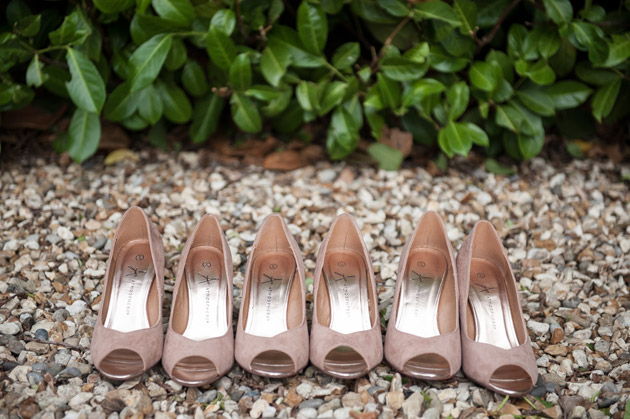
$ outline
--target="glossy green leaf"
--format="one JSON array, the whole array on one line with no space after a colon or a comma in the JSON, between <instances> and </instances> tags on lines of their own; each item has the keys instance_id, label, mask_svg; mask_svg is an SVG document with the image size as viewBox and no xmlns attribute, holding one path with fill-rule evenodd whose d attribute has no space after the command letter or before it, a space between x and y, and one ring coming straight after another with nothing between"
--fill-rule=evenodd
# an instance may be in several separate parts
<instances>
[{"instance_id":1,"label":"glossy green leaf","mask_svg":"<svg viewBox=\"0 0 630 419\"><path fill-rule=\"evenodd\" d=\"M254 102L242 93L234 93L231 98L231 108L232 118L235 124L244 132L253 133L259 132L262 128L262 121L258 110Z\"/></svg>"},{"instance_id":2,"label":"glossy green leaf","mask_svg":"<svg viewBox=\"0 0 630 419\"><path fill-rule=\"evenodd\" d=\"M557 31L554 27L550 26L541 26L534 29L534 31L538 31L539 35L536 45L540 54L544 59L548 59L554 55L558 51L561 46L562 41Z\"/></svg>"},{"instance_id":3,"label":"glossy green leaf","mask_svg":"<svg viewBox=\"0 0 630 419\"><path fill-rule=\"evenodd\" d=\"M270 43L267 48L263 51L260 61L260 70L267 81L273 86L278 87L281 80L291 62L291 57L289 49L285 45L275 42L277 43Z\"/></svg>"},{"instance_id":4,"label":"glossy green leaf","mask_svg":"<svg viewBox=\"0 0 630 419\"><path fill-rule=\"evenodd\" d=\"M297 32L291 28L279 25L274 28L268 42L285 46L289 51L291 58L292 65L301 68L317 68L325 65L326 61L324 58L319 55L308 52L303 45Z\"/></svg>"},{"instance_id":5,"label":"glossy green leaf","mask_svg":"<svg viewBox=\"0 0 630 419\"><path fill-rule=\"evenodd\" d=\"M410 11L406 4L406 2L402 0L377 0L378 5L383 9L393 16L400 17L404 17L409 15Z\"/></svg>"},{"instance_id":6,"label":"glossy green leaf","mask_svg":"<svg viewBox=\"0 0 630 419\"><path fill-rule=\"evenodd\" d=\"M211 25L215 27L227 36L230 36L233 32L236 23L236 19L235 15L233 11L229 9L221 9L214 14L211 20Z\"/></svg>"},{"instance_id":7,"label":"glossy green leaf","mask_svg":"<svg viewBox=\"0 0 630 419\"><path fill-rule=\"evenodd\" d=\"M596 5L591 5L588 9L584 9L580 11L580 15L590 22L599 22L605 19L606 14L606 10L602 6Z\"/></svg>"},{"instance_id":8,"label":"glossy green leaf","mask_svg":"<svg viewBox=\"0 0 630 419\"><path fill-rule=\"evenodd\" d=\"M611 35L613 42L609 46L609 52L607 57L605 61L601 66L608 67L614 67L627 61L630 57L630 33L626 32L626 33L620 35L616 34Z\"/></svg>"},{"instance_id":9,"label":"glossy green leaf","mask_svg":"<svg viewBox=\"0 0 630 419\"><path fill-rule=\"evenodd\" d=\"M322 95L319 107L319 115L321 116L326 114L332 110L336 106L340 104L343 99L347 89L347 84L343 82L339 81L334 81L327 84L325 89Z\"/></svg>"},{"instance_id":10,"label":"glossy green leaf","mask_svg":"<svg viewBox=\"0 0 630 419\"><path fill-rule=\"evenodd\" d=\"M398 107L400 103L401 97L401 92L400 85L396 82L387 78L383 75L379 73L377 76L378 77L378 81L375 86L378 90L380 97L384 106L394 109Z\"/></svg>"},{"instance_id":11,"label":"glossy green leaf","mask_svg":"<svg viewBox=\"0 0 630 419\"><path fill-rule=\"evenodd\" d=\"M182 39L174 38L170 49L164 62L164 67L169 70L174 71L179 69L186 63L187 59L187 52L186 47Z\"/></svg>"},{"instance_id":12,"label":"glossy green leaf","mask_svg":"<svg viewBox=\"0 0 630 419\"><path fill-rule=\"evenodd\" d=\"M578 64L575 68L575 73L580 80L594 85L601 86L608 84L612 82L619 77L615 72L609 69L595 68L588 62L585 61Z\"/></svg>"},{"instance_id":13,"label":"glossy green leaf","mask_svg":"<svg viewBox=\"0 0 630 419\"><path fill-rule=\"evenodd\" d=\"M544 143L544 135L518 135L517 139L518 143L518 147L521 154L524 160L528 160L535 156L539 154L543 147Z\"/></svg>"},{"instance_id":14,"label":"glossy green leaf","mask_svg":"<svg viewBox=\"0 0 630 419\"><path fill-rule=\"evenodd\" d=\"M14 28L15 32L24 37L34 37L39 32L41 25L41 15L39 14L37 15L30 15L23 18L18 21Z\"/></svg>"},{"instance_id":15,"label":"glossy green leaf","mask_svg":"<svg viewBox=\"0 0 630 419\"><path fill-rule=\"evenodd\" d=\"M444 22L452 26L460 26L461 22L458 16L451 6L442 1L431 0L417 4L414 10L414 16L418 19L432 19Z\"/></svg>"},{"instance_id":16,"label":"glossy green leaf","mask_svg":"<svg viewBox=\"0 0 630 419\"><path fill-rule=\"evenodd\" d=\"M413 104L418 106L425 97L439 93L445 90L445 86L440 82L434 79L425 78L417 81L408 89L403 93L402 104L407 107Z\"/></svg>"},{"instance_id":17,"label":"glossy green leaf","mask_svg":"<svg viewBox=\"0 0 630 419\"><path fill-rule=\"evenodd\" d=\"M326 15L322 9L318 6L303 0L298 8L297 21L297 27L299 38L307 51L314 54L320 54L325 46L328 34L328 28Z\"/></svg>"},{"instance_id":18,"label":"glossy green leaf","mask_svg":"<svg viewBox=\"0 0 630 419\"><path fill-rule=\"evenodd\" d=\"M515 174L516 172L515 170L498 162L498 161L492 158L487 158L485 164L485 169L489 172L498 175L504 175L509 176Z\"/></svg>"},{"instance_id":19,"label":"glossy green leaf","mask_svg":"<svg viewBox=\"0 0 630 419\"><path fill-rule=\"evenodd\" d=\"M161 95L159 89L151 84L138 93L139 100L138 113L140 116L152 125L156 124L161 119L164 112L164 107Z\"/></svg>"},{"instance_id":20,"label":"glossy green leaf","mask_svg":"<svg viewBox=\"0 0 630 419\"><path fill-rule=\"evenodd\" d=\"M104 117L111 121L121 121L131 116L136 110L140 102L140 98L136 91L131 93L129 83L123 83L118 86L108 97L104 107Z\"/></svg>"},{"instance_id":21,"label":"glossy green leaf","mask_svg":"<svg viewBox=\"0 0 630 419\"><path fill-rule=\"evenodd\" d=\"M407 81L416 80L422 77L426 72L429 66L418 63L409 59L401 57L390 57L382 60L380 64L380 69L389 79L397 81Z\"/></svg>"},{"instance_id":22,"label":"glossy green leaf","mask_svg":"<svg viewBox=\"0 0 630 419\"><path fill-rule=\"evenodd\" d=\"M184 88L190 95L198 97L205 95L208 90L208 83L203 69L199 63L190 59L184 66L182 73L182 84Z\"/></svg>"},{"instance_id":23,"label":"glossy green leaf","mask_svg":"<svg viewBox=\"0 0 630 419\"><path fill-rule=\"evenodd\" d=\"M468 106L470 94L468 85L464 81L453 84L447 91L446 95L450 106L448 113L448 118L451 120L455 120L461 116L464 113Z\"/></svg>"},{"instance_id":24,"label":"glossy green leaf","mask_svg":"<svg viewBox=\"0 0 630 419\"><path fill-rule=\"evenodd\" d=\"M173 123L185 123L189 121L192 115L192 106L184 91L178 87L172 84L168 84L158 80L157 86L162 100L164 116Z\"/></svg>"},{"instance_id":25,"label":"glossy green leaf","mask_svg":"<svg viewBox=\"0 0 630 419\"><path fill-rule=\"evenodd\" d=\"M336 68L340 70L346 69L350 67L355 63L358 58L360 54L360 48L359 43L355 42L349 42L342 45L337 49L333 55L332 60L332 65Z\"/></svg>"},{"instance_id":26,"label":"glossy green leaf","mask_svg":"<svg viewBox=\"0 0 630 419\"><path fill-rule=\"evenodd\" d=\"M328 131L327 148L332 159L339 159L344 157L351 153L355 149L359 139L359 128L356 124L356 121L350 113L343 107L339 105L332 114L330 125Z\"/></svg>"},{"instance_id":27,"label":"glossy green leaf","mask_svg":"<svg viewBox=\"0 0 630 419\"><path fill-rule=\"evenodd\" d=\"M32 59L27 69L26 76L26 83L30 86L39 87L47 80L48 76L43 70L43 64L39 59L39 55L35 54Z\"/></svg>"},{"instance_id":28,"label":"glossy green leaf","mask_svg":"<svg viewBox=\"0 0 630 419\"><path fill-rule=\"evenodd\" d=\"M296 97L299 103L303 110L308 112L315 111L319 110L319 94L318 87L314 82L301 81L296 88Z\"/></svg>"},{"instance_id":29,"label":"glossy green leaf","mask_svg":"<svg viewBox=\"0 0 630 419\"><path fill-rule=\"evenodd\" d=\"M420 64L425 63L430 54L430 50L428 42L420 42L415 45L403 53L403 57L415 62L420 63Z\"/></svg>"},{"instance_id":30,"label":"glossy green leaf","mask_svg":"<svg viewBox=\"0 0 630 419\"><path fill-rule=\"evenodd\" d=\"M231 38L214 26L210 26L206 39L206 47L211 59L215 65L221 69L226 71L230 68L232 61L236 55L236 48Z\"/></svg>"},{"instance_id":31,"label":"glossy green leaf","mask_svg":"<svg viewBox=\"0 0 630 419\"><path fill-rule=\"evenodd\" d=\"M158 122L149 129L148 134L150 144L162 150L166 151L168 148L168 134L166 129L166 125L163 119Z\"/></svg>"},{"instance_id":32,"label":"glossy green leaf","mask_svg":"<svg viewBox=\"0 0 630 419\"><path fill-rule=\"evenodd\" d=\"M554 104L554 107L559 110L577 107L586 101L592 92L592 89L580 82L576 81L560 81L551 86L547 87L545 91L551 98Z\"/></svg>"},{"instance_id":33,"label":"glossy green leaf","mask_svg":"<svg viewBox=\"0 0 630 419\"><path fill-rule=\"evenodd\" d=\"M145 130L149 126L149 122L143 118L137 113L134 113L133 115L126 119L122 121L123 127L131 131L140 131Z\"/></svg>"},{"instance_id":34,"label":"glossy green leaf","mask_svg":"<svg viewBox=\"0 0 630 419\"><path fill-rule=\"evenodd\" d=\"M618 97L621 86L621 78L617 78L612 82L599 88L595 93L592 99L591 103L593 115L599 122L610 114Z\"/></svg>"},{"instance_id":35,"label":"glossy green leaf","mask_svg":"<svg viewBox=\"0 0 630 419\"><path fill-rule=\"evenodd\" d=\"M192 123L190 129L190 136L193 143L201 143L206 141L211 135L215 133L218 127L220 116L222 112L224 104L224 99L213 93L210 94L199 101L195 106L193 114Z\"/></svg>"},{"instance_id":36,"label":"glossy green leaf","mask_svg":"<svg viewBox=\"0 0 630 419\"><path fill-rule=\"evenodd\" d=\"M236 56L231 65L229 72L229 78L232 85L236 90L245 90L251 86L252 80L251 65L249 57L245 52Z\"/></svg>"},{"instance_id":37,"label":"glossy green leaf","mask_svg":"<svg viewBox=\"0 0 630 419\"><path fill-rule=\"evenodd\" d=\"M463 35L473 35L475 32L477 16L477 6L474 1L470 0L454 0L453 7L459 18L461 22L460 31Z\"/></svg>"},{"instance_id":38,"label":"glossy green leaf","mask_svg":"<svg viewBox=\"0 0 630 419\"><path fill-rule=\"evenodd\" d=\"M367 21L372 23L389 24L395 23L398 21L395 17L388 13L381 7L378 4L377 0L352 0L351 3L352 11L359 16ZM333 0L340 4L339 0Z\"/></svg>"},{"instance_id":39,"label":"glossy green leaf","mask_svg":"<svg viewBox=\"0 0 630 419\"><path fill-rule=\"evenodd\" d=\"M68 151L73 160L78 163L82 162L93 155L97 150L101 134L101 126L97 113L88 112L82 109L76 109L72 117L69 128L69 146Z\"/></svg>"},{"instance_id":40,"label":"glossy green leaf","mask_svg":"<svg viewBox=\"0 0 630 419\"><path fill-rule=\"evenodd\" d=\"M526 106L531 110L536 113L543 116L551 116L555 114L554 102L548 94L542 90L531 88L522 88L516 94L523 103Z\"/></svg>"},{"instance_id":41,"label":"glossy green leaf","mask_svg":"<svg viewBox=\"0 0 630 419\"><path fill-rule=\"evenodd\" d=\"M468 59L460 57L454 57L449 54L442 48L436 45L431 45L431 48L429 58L430 64L432 68L438 71L446 73L453 73L462 70L468 65L469 61Z\"/></svg>"},{"instance_id":42,"label":"glossy green leaf","mask_svg":"<svg viewBox=\"0 0 630 419\"><path fill-rule=\"evenodd\" d=\"M490 92L496 89L502 78L502 72L500 67L491 65L485 62L477 61L469 68L469 78L472 85L484 91Z\"/></svg>"},{"instance_id":43,"label":"glossy green leaf","mask_svg":"<svg viewBox=\"0 0 630 419\"><path fill-rule=\"evenodd\" d=\"M445 127L441 129L438 135L438 142L445 153L450 157L454 154L458 154L466 157L472 146L472 137L468 128L465 124L450 121Z\"/></svg>"},{"instance_id":44,"label":"glossy green leaf","mask_svg":"<svg viewBox=\"0 0 630 419\"><path fill-rule=\"evenodd\" d=\"M547 12L547 14L557 25L570 22L573 16L573 8L569 0L543 0L543 3Z\"/></svg>"},{"instance_id":45,"label":"glossy green leaf","mask_svg":"<svg viewBox=\"0 0 630 419\"><path fill-rule=\"evenodd\" d=\"M23 0L12 0L8 2L6 8L5 13L8 23L12 26L21 19L29 15L31 15L31 11L27 5Z\"/></svg>"},{"instance_id":46,"label":"glossy green leaf","mask_svg":"<svg viewBox=\"0 0 630 419\"><path fill-rule=\"evenodd\" d=\"M189 25L195 17L195 11L190 1L188 0L152 0L152 5L158 15L163 18L173 21L185 26Z\"/></svg>"},{"instance_id":47,"label":"glossy green leaf","mask_svg":"<svg viewBox=\"0 0 630 419\"><path fill-rule=\"evenodd\" d=\"M165 61L172 44L172 35L168 34L160 34L155 36L137 48L129 58L131 91L137 91L142 89L152 83L158 75Z\"/></svg>"},{"instance_id":48,"label":"glossy green leaf","mask_svg":"<svg viewBox=\"0 0 630 419\"><path fill-rule=\"evenodd\" d=\"M121 12L130 8L134 6L136 2L133 0L93 0L95 7L104 13L111 14Z\"/></svg>"},{"instance_id":49,"label":"glossy green leaf","mask_svg":"<svg viewBox=\"0 0 630 419\"><path fill-rule=\"evenodd\" d=\"M269 101L267 105L260 108L264 116L269 117L273 117L278 115L287 109L291 101L292 95L292 91L289 89L282 90L276 90L277 96ZM301 113L301 109L298 105L298 108ZM302 121L301 116L299 121Z\"/></svg>"},{"instance_id":50,"label":"glossy green leaf","mask_svg":"<svg viewBox=\"0 0 630 419\"><path fill-rule=\"evenodd\" d=\"M80 45L85 41L92 31L89 24L81 11L77 9L65 17L60 27L56 30L49 33L49 38L52 45Z\"/></svg>"},{"instance_id":51,"label":"glossy green leaf","mask_svg":"<svg viewBox=\"0 0 630 419\"><path fill-rule=\"evenodd\" d=\"M91 113L100 113L105 101L106 94L105 87L103 80L95 65L81 52L73 48L68 48L66 55L66 59L71 75L71 80L65 84L69 95L75 105L79 108Z\"/></svg>"},{"instance_id":52,"label":"glossy green leaf","mask_svg":"<svg viewBox=\"0 0 630 419\"><path fill-rule=\"evenodd\" d=\"M394 171L398 170L403 161L404 157L401 151L397 149L382 143L377 142L370 145L367 150L369 155L378 162L380 169L388 171Z\"/></svg>"}]
</instances>

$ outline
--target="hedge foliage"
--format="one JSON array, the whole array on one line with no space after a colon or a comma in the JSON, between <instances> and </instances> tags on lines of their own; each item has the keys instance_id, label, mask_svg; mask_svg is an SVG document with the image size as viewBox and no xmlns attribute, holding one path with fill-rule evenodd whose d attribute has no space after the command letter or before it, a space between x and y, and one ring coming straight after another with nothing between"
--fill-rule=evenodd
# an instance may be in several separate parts
<instances>
[{"instance_id":1,"label":"hedge foliage","mask_svg":"<svg viewBox=\"0 0 630 419\"><path fill-rule=\"evenodd\" d=\"M164 148L169 124L188 124L191 142L204 143L221 125L229 130L233 123L243 133L273 132L279 135L299 130L304 123L316 121L327 127L326 146L331 159L343 159L357 147L360 136L380 139L384 126L399 126L412 133L415 141L425 144L437 143L445 156L466 155L475 144L491 156L504 152L517 159L530 159L542 150L546 129L555 128L573 138L591 134L597 121L613 122L629 114L630 0L605 2L557 0L456 0L452 1L386 0L321 0L295 2L278 0L116 0L36 1L10 0L0 26L0 111L20 108L38 97L51 94L74 105L68 134L60 134L55 145L80 163L95 153L100 139L101 118L116 122L133 131L149 130L152 143ZM374 141L369 152L386 168L396 168L403 159L400 151Z\"/></svg>"}]
</instances>

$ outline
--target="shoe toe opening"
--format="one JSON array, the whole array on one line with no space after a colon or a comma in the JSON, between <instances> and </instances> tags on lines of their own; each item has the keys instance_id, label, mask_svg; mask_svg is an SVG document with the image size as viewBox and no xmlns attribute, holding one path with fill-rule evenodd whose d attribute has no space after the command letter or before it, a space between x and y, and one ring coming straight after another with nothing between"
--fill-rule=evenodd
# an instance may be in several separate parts
<instances>
[{"instance_id":1,"label":"shoe toe opening","mask_svg":"<svg viewBox=\"0 0 630 419\"><path fill-rule=\"evenodd\" d=\"M449 378L451 375L450 366L447 360L439 354L432 353L415 356L406 362L403 367L403 372L407 375L411 376L415 378L437 380Z\"/></svg>"},{"instance_id":2,"label":"shoe toe opening","mask_svg":"<svg viewBox=\"0 0 630 419\"><path fill-rule=\"evenodd\" d=\"M191 356L182 359L176 363L172 370L171 375L172 378L179 383L190 387L203 385L213 381L218 377L218 372L214 363L206 358L199 356Z\"/></svg>"},{"instance_id":3,"label":"shoe toe opening","mask_svg":"<svg viewBox=\"0 0 630 419\"><path fill-rule=\"evenodd\" d=\"M110 379L119 381L123 381L138 376L144 372L144 364L142 359L138 353L129 349L116 349L109 353L100 363L100 368L101 373Z\"/></svg>"},{"instance_id":4,"label":"shoe toe opening","mask_svg":"<svg viewBox=\"0 0 630 419\"><path fill-rule=\"evenodd\" d=\"M364 358L352 348L345 346L339 346L329 352L325 358L324 363L324 372L342 378L355 378L364 375L368 372L368 367Z\"/></svg>"},{"instance_id":5,"label":"shoe toe opening","mask_svg":"<svg viewBox=\"0 0 630 419\"><path fill-rule=\"evenodd\" d=\"M273 350L265 351L256 356L251 363L251 370L256 374L269 377L283 377L294 374L295 369L295 364L289 355L281 351Z\"/></svg>"},{"instance_id":6,"label":"shoe toe opening","mask_svg":"<svg viewBox=\"0 0 630 419\"><path fill-rule=\"evenodd\" d=\"M529 392L534 385L530 376L523 368L515 365L507 365L501 367L494 371L489 381L489 385L493 390L505 395L512 396L516 396L523 395Z\"/></svg>"}]
</instances>

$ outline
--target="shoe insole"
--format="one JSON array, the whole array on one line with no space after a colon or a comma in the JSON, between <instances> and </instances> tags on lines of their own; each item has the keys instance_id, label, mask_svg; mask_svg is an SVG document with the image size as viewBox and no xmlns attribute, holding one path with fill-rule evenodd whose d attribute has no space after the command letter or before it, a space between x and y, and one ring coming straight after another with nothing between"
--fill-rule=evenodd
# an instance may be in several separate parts
<instances>
[{"instance_id":1,"label":"shoe insole","mask_svg":"<svg viewBox=\"0 0 630 419\"><path fill-rule=\"evenodd\" d=\"M323 272L327 287L330 300L330 328L340 333L347 334L371 329L371 326L367 288L368 287L365 263L361 255L350 249L331 249L326 254Z\"/></svg>"},{"instance_id":2,"label":"shoe insole","mask_svg":"<svg viewBox=\"0 0 630 419\"><path fill-rule=\"evenodd\" d=\"M187 283L188 295L188 320L186 328L182 335L190 339L198 341L223 336L227 330L227 288L222 253L218 248L210 246L199 246L191 249L187 258L185 274Z\"/></svg>"},{"instance_id":3,"label":"shoe insole","mask_svg":"<svg viewBox=\"0 0 630 419\"><path fill-rule=\"evenodd\" d=\"M499 268L493 263L485 259L472 258L470 268L470 284L469 303L473 315L475 328L475 340L507 349L518 346L519 342L514 326L505 280Z\"/></svg>"},{"instance_id":4,"label":"shoe insole","mask_svg":"<svg viewBox=\"0 0 630 419\"><path fill-rule=\"evenodd\" d=\"M396 328L403 332L426 338L439 335L438 314L439 302L447 271L447 261L444 255L439 251L427 248L419 248L410 250L402 282L396 324Z\"/></svg>"},{"instance_id":5,"label":"shoe insole","mask_svg":"<svg viewBox=\"0 0 630 419\"><path fill-rule=\"evenodd\" d=\"M296 262L294 257L291 253L277 250L270 250L259 253L252 262L249 303L249 307L245 331L253 335L264 337L271 337L288 330L287 319L288 300L291 287L296 271Z\"/></svg>"},{"instance_id":6,"label":"shoe insole","mask_svg":"<svg viewBox=\"0 0 630 419\"><path fill-rule=\"evenodd\" d=\"M150 327L147 309L147 302L149 293L155 273L149 244L148 240L134 240L124 245L118 252L112 280L110 299L106 318L104 323L105 327L122 332L128 332Z\"/></svg>"}]
</instances>

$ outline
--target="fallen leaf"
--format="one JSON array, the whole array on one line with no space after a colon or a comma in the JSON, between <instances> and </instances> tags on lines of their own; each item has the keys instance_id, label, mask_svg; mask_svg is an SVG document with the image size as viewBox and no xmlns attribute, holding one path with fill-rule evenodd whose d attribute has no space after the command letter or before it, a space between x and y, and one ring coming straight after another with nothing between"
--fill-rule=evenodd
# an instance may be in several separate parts
<instances>
[{"instance_id":1,"label":"fallen leaf","mask_svg":"<svg viewBox=\"0 0 630 419\"><path fill-rule=\"evenodd\" d=\"M384 127L381 137L378 141L385 144L400 151L403 155L404 158L410 155L412 150L413 144L413 137L411 133L395 128L389 129L388 127Z\"/></svg>"},{"instance_id":2,"label":"fallen leaf","mask_svg":"<svg viewBox=\"0 0 630 419\"><path fill-rule=\"evenodd\" d=\"M3 113L2 122L2 128L7 129L31 129L45 131L50 130L58 119L64 114L67 108L67 104L62 104L56 112L52 113L42 108L32 104L30 104L22 108L15 110L7 111Z\"/></svg>"},{"instance_id":3,"label":"fallen leaf","mask_svg":"<svg viewBox=\"0 0 630 419\"><path fill-rule=\"evenodd\" d=\"M263 164L263 168L273 170L290 171L304 166L309 163L303 158L301 154L293 150L286 150L274 152L265 157Z\"/></svg>"},{"instance_id":4,"label":"fallen leaf","mask_svg":"<svg viewBox=\"0 0 630 419\"><path fill-rule=\"evenodd\" d=\"M138 162L139 158L135 152L129 149L119 149L112 152L105 158L104 163L106 165L113 165L117 163L125 160L129 160L134 162Z\"/></svg>"},{"instance_id":5,"label":"fallen leaf","mask_svg":"<svg viewBox=\"0 0 630 419\"><path fill-rule=\"evenodd\" d=\"M130 139L125 130L118 125L106 121L102 121L101 133L101 137L98 148L100 150L110 151L129 148L130 144Z\"/></svg>"}]
</instances>

